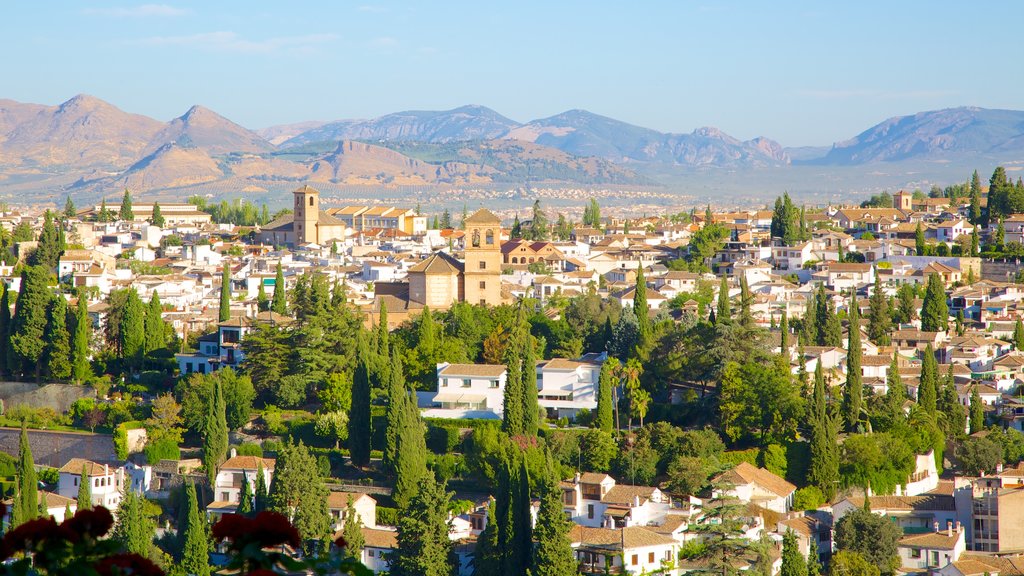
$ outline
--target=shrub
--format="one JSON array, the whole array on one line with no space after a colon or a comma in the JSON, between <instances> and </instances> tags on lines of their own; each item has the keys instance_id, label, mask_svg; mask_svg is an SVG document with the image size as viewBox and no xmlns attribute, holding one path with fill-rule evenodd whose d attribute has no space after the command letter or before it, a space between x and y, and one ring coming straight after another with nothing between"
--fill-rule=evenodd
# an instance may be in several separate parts
<instances>
[{"instance_id":1,"label":"shrub","mask_svg":"<svg viewBox=\"0 0 1024 576\"><path fill-rule=\"evenodd\" d=\"M173 438L162 438L148 443L143 450L148 464L153 465L158 463L162 460L176 460L180 459L180 448Z\"/></svg>"},{"instance_id":2,"label":"shrub","mask_svg":"<svg viewBox=\"0 0 1024 576\"><path fill-rule=\"evenodd\" d=\"M793 509L805 511L815 509L825 503L825 499L823 494L819 488L815 486L808 486L797 490L794 496Z\"/></svg>"},{"instance_id":3,"label":"shrub","mask_svg":"<svg viewBox=\"0 0 1024 576\"><path fill-rule=\"evenodd\" d=\"M263 447L256 443L246 443L244 442L236 447L236 453L240 456L248 456L263 457Z\"/></svg>"},{"instance_id":4,"label":"shrub","mask_svg":"<svg viewBox=\"0 0 1024 576\"><path fill-rule=\"evenodd\" d=\"M398 512L396 508L389 507L377 506L376 510L377 520L377 524L387 526L396 526L398 519Z\"/></svg>"},{"instance_id":5,"label":"shrub","mask_svg":"<svg viewBox=\"0 0 1024 576\"><path fill-rule=\"evenodd\" d=\"M459 443L460 439L459 429L435 425L431 423L428 427L426 439L427 447L437 454L448 454L452 452Z\"/></svg>"}]
</instances>

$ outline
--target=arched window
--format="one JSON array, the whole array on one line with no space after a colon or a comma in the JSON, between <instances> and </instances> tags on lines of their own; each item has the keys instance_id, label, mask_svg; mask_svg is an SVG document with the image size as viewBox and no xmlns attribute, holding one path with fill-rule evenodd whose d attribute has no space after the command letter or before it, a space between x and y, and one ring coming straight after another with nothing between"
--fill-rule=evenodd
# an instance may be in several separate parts
<instances>
[{"instance_id":1,"label":"arched window","mask_svg":"<svg viewBox=\"0 0 1024 576\"><path fill-rule=\"evenodd\" d=\"M480 234L478 230L474 230L472 234L472 246L475 247L479 247L480 245Z\"/></svg>"},{"instance_id":2,"label":"arched window","mask_svg":"<svg viewBox=\"0 0 1024 576\"><path fill-rule=\"evenodd\" d=\"M493 245L494 243L494 234L493 230L488 230L486 231L485 240L487 245Z\"/></svg>"},{"instance_id":3,"label":"arched window","mask_svg":"<svg viewBox=\"0 0 1024 576\"><path fill-rule=\"evenodd\" d=\"M314 206L314 198L311 196L309 199L309 206L312 207Z\"/></svg>"}]
</instances>

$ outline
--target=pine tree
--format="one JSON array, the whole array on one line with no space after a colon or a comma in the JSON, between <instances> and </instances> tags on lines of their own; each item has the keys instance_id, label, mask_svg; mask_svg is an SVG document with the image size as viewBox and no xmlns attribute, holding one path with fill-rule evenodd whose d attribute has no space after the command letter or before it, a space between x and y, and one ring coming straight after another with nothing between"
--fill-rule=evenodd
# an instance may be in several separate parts
<instances>
[{"instance_id":1,"label":"pine tree","mask_svg":"<svg viewBox=\"0 0 1024 576\"><path fill-rule=\"evenodd\" d=\"M937 364L932 346L930 343L926 349L923 356L921 369L917 403L929 414L934 416L937 408Z\"/></svg>"},{"instance_id":2,"label":"pine tree","mask_svg":"<svg viewBox=\"0 0 1024 576\"><path fill-rule=\"evenodd\" d=\"M216 379L214 386L214 394L207 408L205 424L205 430L203 436L203 462L210 484L214 483L219 466L224 462L228 448L228 428L226 418L226 406L224 402L223 392L220 379Z\"/></svg>"},{"instance_id":3,"label":"pine tree","mask_svg":"<svg viewBox=\"0 0 1024 576\"><path fill-rule=\"evenodd\" d=\"M10 355L9 370L39 377L45 344L44 334L47 322L47 312L51 296L48 286L49 274L46 269L38 266L26 266L21 272L21 283L15 307L15 311L10 323Z\"/></svg>"},{"instance_id":4,"label":"pine tree","mask_svg":"<svg viewBox=\"0 0 1024 576\"><path fill-rule=\"evenodd\" d=\"M980 397L977 383L972 388L970 400L970 433L973 434L984 429L984 410L983 403Z\"/></svg>"},{"instance_id":5,"label":"pine tree","mask_svg":"<svg viewBox=\"0 0 1024 576\"><path fill-rule=\"evenodd\" d=\"M931 273L929 277L925 294L922 305L921 318L921 330L934 332L939 331L945 332L948 328L948 319L949 315L944 283L937 273Z\"/></svg>"},{"instance_id":6,"label":"pine tree","mask_svg":"<svg viewBox=\"0 0 1024 576\"><path fill-rule=\"evenodd\" d=\"M91 320L88 313L88 308L84 293L79 293L76 312L74 316L74 331L71 349L72 365L72 377L76 382L81 383L92 375L91 365L89 359L89 341L91 329ZM2 314L3 301L0 301L0 317Z\"/></svg>"},{"instance_id":7,"label":"pine tree","mask_svg":"<svg viewBox=\"0 0 1024 576\"><path fill-rule=\"evenodd\" d=\"M63 212L63 215L68 218L72 218L77 215L77 211L73 202L70 196L71 195L67 195L65 205Z\"/></svg>"},{"instance_id":8,"label":"pine tree","mask_svg":"<svg viewBox=\"0 0 1024 576\"><path fill-rule=\"evenodd\" d=\"M372 432L371 403L371 388L369 380L369 369L366 358L365 346L360 346L360 353L353 376L352 395L352 401L348 423L348 437L347 442L352 463L357 466L365 466L369 464L370 457Z\"/></svg>"},{"instance_id":9,"label":"pine tree","mask_svg":"<svg viewBox=\"0 0 1024 576\"><path fill-rule=\"evenodd\" d=\"M119 542L126 552L143 556L148 556L152 545L152 541L155 530L155 522L145 514L144 509L145 502L144 498L126 487L122 492L121 499L116 515L117 519L111 536L115 541Z\"/></svg>"},{"instance_id":10,"label":"pine tree","mask_svg":"<svg viewBox=\"0 0 1024 576\"><path fill-rule=\"evenodd\" d=\"M183 525L179 522L179 529L184 535L183 539L179 536L182 542L181 559L181 566L185 574L196 576L209 576L210 572L208 544L204 520L201 516L194 484L189 480L185 485L186 513Z\"/></svg>"},{"instance_id":11,"label":"pine tree","mask_svg":"<svg viewBox=\"0 0 1024 576\"><path fill-rule=\"evenodd\" d=\"M614 373L617 362L613 363L611 357L601 364L601 369L599 374L597 406L594 424L596 428L610 434L613 430L613 389L616 378Z\"/></svg>"},{"instance_id":12,"label":"pine tree","mask_svg":"<svg viewBox=\"0 0 1024 576\"><path fill-rule=\"evenodd\" d=\"M395 471L395 484L393 494L393 498L400 509L411 500L420 480L429 474L426 459L427 451L425 443L425 430L419 410L414 401L408 397L402 404L403 412L396 442Z\"/></svg>"},{"instance_id":13,"label":"pine tree","mask_svg":"<svg viewBox=\"0 0 1024 576\"><path fill-rule=\"evenodd\" d=\"M66 321L68 313L67 302L61 295L52 299L48 313L47 324L44 334L46 341L46 372L52 379L65 380L71 376L70 347L70 335L67 329Z\"/></svg>"},{"instance_id":14,"label":"pine tree","mask_svg":"<svg viewBox=\"0 0 1024 576\"><path fill-rule=\"evenodd\" d=\"M278 314L287 315L287 298L282 266L279 260L276 266L274 289L270 310Z\"/></svg>"},{"instance_id":15,"label":"pine tree","mask_svg":"<svg viewBox=\"0 0 1024 576\"><path fill-rule=\"evenodd\" d=\"M242 515L247 516L252 514L254 506L252 488L249 482L247 475L243 473L239 502L236 513Z\"/></svg>"},{"instance_id":16,"label":"pine tree","mask_svg":"<svg viewBox=\"0 0 1024 576\"><path fill-rule=\"evenodd\" d=\"M729 297L729 289L727 277L723 275L720 282L716 313L716 322L724 324L728 324L731 320L731 307Z\"/></svg>"},{"instance_id":17,"label":"pine tree","mask_svg":"<svg viewBox=\"0 0 1024 576\"><path fill-rule=\"evenodd\" d=\"M222 273L218 319L219 322L224 322L230 319L231 289L231 284L230 269L228 263L222 264Z\"/></svg>"},{"instance_id":18,"label":"pine tree","mask_svg":"<svg viewBox=\"0 0 1024 576\"><path fill-rule=\"evenodd\" d=\"M578 565L568 537L572 524L565 516L561 500L562 494L558 478L552 473L555 469L549 455L547 469L551 472L542 493L534 535L537 543L533 553L530 576L572 576L578 574Z\"/></svg>"},{"instance_id":19,"label":"pine tree","mask_svg":"<svg viewBox=\"0 0 1024 576\"><path fill-rule=\"evenodd\" d=\"M91 479L87 472L87 466L83 463L82 471L79 480L79 487L77 497L76 510L87 510L92 508Z\"/></svg>"},{"instance_id":20,"label":"pine tree","mask_svg":"<svg viewBox=\"0 0 1024 576\"><path fill-rule=\"evenodd\" d=\"M352 497L349 495L346 507L345 516L345 521L342 532L342 536L346 544L344 551L347 556L357 559L361 559L361 553L365 545L365 539L362 532L363 524L361 517L357 512L354 506Z\"/></svg>"},{"instance_id":21,"label":"pine tree","mask_svg":"<svg viewBox=\"0 0 1024 576\"><path fill-rule=\"evenodd\" d=\"M450 558L452 548L447 517L451 495L434 479L431 473L422 478L414 490L414 495L406 505L401 507L397 529L397 546L394 551L390 563L390 573L394 576L450 576L452 569Z\"/></svg>"},{"instance_id":22,"label":"pine tree","mask_svg":"<svg viewBox=\"0 0 1024 576\"><path fill-rule=\"evenodd\" d=\"M854 430L860 420L860 413L863 401L863 389L861 365L862 351L860 336L859 316L857 300L855 293L851 299L849 319L847 357L847 376L843 399L843 407L844 417L848 429Z\"/></svg>"},{"instance_id":23,"label":"pine tree","mask_svg":"<svg viewBox=\"0 0 1024 576\"><path fill-rule=\"evenodd\" d=\"M872 294L870 298L870 307L868 329L868 336L870 341L880 346L888 346L891 340L890 335L892 328L892 322L888 299L882 289L881 277L876 274L874 286Z\"/></svg>"},{"instance_id":24,"label":"pine tree","mask_svg":"<svg viewBox=\"0 0 1024 576\"><path fill-rule=\"evenodd\" d=\"M266 479L262 461L260 461L257 468L256 485L254 496L254 507L253 512L258 513L267 509L268 499L268 488L266 483Z\"/></svg>"},{"instance_id":25,"label":"pine tree","mask_svg":"<svg viewBox=\"0 0 1024 576\"><path fill-rule=\"evenodd\" d=\"M782 560L780 576L808 576L808 568L806 560L799 549L799 543L796 534L791 530L787 530L783 537ZM816 539L812 537L811 540Z\"/></svg>"},{"instance_id":26,"label":"pine tree","mask_svg":"<svg viewBox=\"0 0 1024 576\"><path fill-rule=\"evenodd\" d=\"M308 554L318 555L325 552L330 540L332 521L327 505L329 492L317 468L317 461L307 448L301 441L297 444L287 444L279 451L268 497L268 509L289 516L304 542L304 551Z\"/></svg>"},{"instance_id":27,"label":"pine tree","mask_svg":"<svg viewBox=\"0 0 1024 576\"><path fill-rule=\"evenodd\" d=\"M158 293L154 290L153 294L146 311L144 323L145 329L145 350L147 354L166 348L166 336L162 314L163 312Z\"/></svg>"},{"instance_id":28,"label":"pine tree","mask_svg":"<svg viewBox=\"0 0 1024 576\"><path fill-rule=\"evenodd\" d=\"M162 228L165 224L165 218L162 216L161 209L158 202L154 202L153 207L152 215L150 221L151 225Z\"/></svg>"},{"instance_id":29,"label":"pine tree","mask_svg":"<svg viewBox=\"0 0 1024 576\"><path fill-rule=\"evenodd\" d=\"M16 466L18 481L17 497L13 505L19 512L19 522L25 522L39 517L38 506L39 497L38 486L38 479L26 428L25 422L23 420L19 440L19 456Z\"/></svg>"},{"instance_id":30,"label":"pine tree","mask_svg":"<svg viewBox=\"0 0 1024 576\"><path fill-rule=\"evenodd\" d=\"M119 219L125 221L134 220L134 214L132 208L132 198L128 189L126 188L123 195L119 213Z\"/></svg>"},{"instance_id":31,"label":"pine tree","mask_svg":"<svg viewBox=\"0 0 1024 576\"><path fill-rule=\"evenodd\" d=\"M539 427L539 412L537 378L536 370L537 366L536 339L527 332L525 336L526 343L523 360L523 433L528 436L536 437Z\"/></svg>"}]
</instances>

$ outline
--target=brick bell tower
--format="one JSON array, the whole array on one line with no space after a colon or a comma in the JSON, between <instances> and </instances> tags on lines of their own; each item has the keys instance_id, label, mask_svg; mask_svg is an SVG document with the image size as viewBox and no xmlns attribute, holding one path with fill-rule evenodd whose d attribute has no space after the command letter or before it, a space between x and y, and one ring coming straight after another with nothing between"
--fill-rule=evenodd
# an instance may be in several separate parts
<instances>
[{"instance_id":1,"label":"brick bell tower","mask_svg":"<svg viewBox=\"0 0 1024 576\"><path fill-rule=\"evenodd\" d=\"M499 218L487 209L480 209L465 219L465 261L463 275L463 298L467 303L497 305L501 303L501 282L500 278L502 259L500 244L501 230L501 223Z\"/></svg>"}]
</instances>

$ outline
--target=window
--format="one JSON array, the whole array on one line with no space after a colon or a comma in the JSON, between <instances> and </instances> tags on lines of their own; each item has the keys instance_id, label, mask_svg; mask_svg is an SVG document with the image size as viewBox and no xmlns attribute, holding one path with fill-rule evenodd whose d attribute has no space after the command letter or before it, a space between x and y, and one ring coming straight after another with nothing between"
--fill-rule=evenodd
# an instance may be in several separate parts
<instances>
[{"instance_id":1,"label":"window","mask_svg":"<svg viewBox=\"0 0 1024 576\"><path fill-rule=\"evenodd\" d=\"M481 260L478 264L479 264L479 269L482 270L486 269L486 261Z\"/></svg>"},{"instance_id":2,"label":"window","mask_svg":"<svg viewBox=\"0 0 1024 576\"><path fill-rule=\"evenodd\" d=\"M231 501L230 500L229 493L227 492L222 492L221 495L221 500L225 502Z\"/></svg>"},{"instance_id":3,"label":"window","mask_svg":"<svg viewBox=\"0 0 1024 576\"><path fill-rule=\"evenodd\" d=\"M499 383L498 380L491 380L490 383L490 388L494 389L499 387Z\"/></svg>"},{"instance_id":4,"label":"window","mask_svg":"<svg viewBox=\"0 0 1024 576\"><path fill-rule=\"evenodd\" d=\"M448 385L448 380L449 379L445 378L441 380L441 386L443 387L447 387Z\"/></svg>"},{"instance_id":5,"label":"window","mask_svg":"<svg viewBox=\"0 0 1024 576\"><path fill-rule=\"evenodd\" d=\"M648 563L654 563L655 561L655 554L652 550L652 552L649 552L648 559Z\"/></svg>"},{"instance_id":6,"label":"window","mask_svg":"<svg viewBox=\"0 0 1024 576\"><path fill-rule=\"evenodd\" d=\"M921 557L921 550L916 549L912 549L910 553L910 557L916 559L922 558Z\"/></svg>"},{"instance_id":7,"label":"window","mask_svg":"<svg viewBox=\"0 0 1024 576\"><path fill-rule=\"evenodd\" d=\"M314 206L314 198L311 196L309 199L309 206L312 207Z\"/></svg>"},{"instance_id":8,"label":"window","mask_svg":"<svg viewBox=\"0 0 1024 576\"><path fill-rule=\"evenodd\" d=\"M592 504L588 505L588 519L593 519L594 517L594 506L595 505Z\"/></svg>"},{"instance_id":9,"label":"window","mask_svg":"<svg viewBox=\"0 0 1024 576\"><path fill-rule=\"evenodd\" d=\"M930 564L933 566L937 566L938 564L939 555L938 551L932 551L931 554L931 560Z\"/></svg>"},{"instance_id":10,"label":"window","mask_svg":"<svg viewBox=\"0 0 1024 576\"><path fill-rule=\"evenodd\" d=\"M375 552L373 549L370 549L367 551L368 557L375 557Z\"/></svg>"},{"instance_id":11,"label":"window","mask_svg":"<svg viewBox=\"0 0 1024 576\"><path fill-rule=\"evenodd\" d=\"M638 565L638 556L637 554L633 554L631 558L631 565L635 565L634 566Z\"/></svg>"},{"instance_id":12,"label":"window","mask_svg":"<svg viewBox=\"0 0 1024 576\"><path fill-rule=\"evenodd\" d=\"M486 289L486 281L480 281L479 283L479 287L481 290Z\"/></svg>"},{"instance_id":13,"label":"window","mask_svg":"<svg viewBox=\"0 0 1024 576\"><path fill-rule=\"evenodd\" d=\"M463 388L467 388L471 387L471 379L462 379L462 386Z\"/></svg>"}]
</instances>

